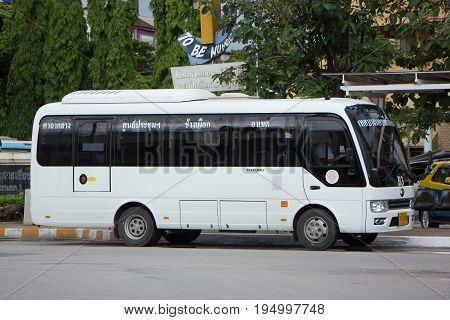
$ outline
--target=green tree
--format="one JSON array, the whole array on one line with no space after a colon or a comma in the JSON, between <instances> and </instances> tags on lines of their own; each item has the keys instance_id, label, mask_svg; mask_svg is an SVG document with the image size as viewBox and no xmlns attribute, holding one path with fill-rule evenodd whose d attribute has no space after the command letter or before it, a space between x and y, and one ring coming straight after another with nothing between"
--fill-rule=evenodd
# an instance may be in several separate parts
<instances>
[{"instance_id":1,"label":"green tree","mask_svg":"<svg viewBox=\"0 0 450 320\"><path fill-rule=\"evenodd\" d=\"M154 46L147 42L143 42L138 40L133 40L134 56L135 56L137 76L136 81L136 88L143 89L147 89L152 88L153 84L153 77L155 64L154 63L155 54L155 50Z\"/></svg>"},{"instance_id":2,"label":"green tree","mask_svg":"<svg viewBox=\"0 0 450 320\"><path fill-rule=\"evenodd\" d=\"M155 49L153 45L148 42L145 42L137 40L133 40L133 47L136 64L136 69L139 74L144 76L148 76L153 74L155 65L154 61L155 55Z\"/></svg>"},{"instance_id":3,"label":"green tree","mask_svg":"<svg viewBox=\"0 0 450 320\"><path fill-rule=\"evenodd\" d=\"M188 64L188 59L186 54L180 46L177 40L179 36L188 31L194 33L198 32L200 23L198 10L195 10L194 5L197 1L193 0L150 0L150 7L153 13L155 21L156 37L156 45L155 68L153 80L155 88L172 88L173 86L170 71L170 67L179 66Z\"/></svg>"},{"instance_id":4,"label":"green tree","mask_svg":"<svg viewBox=\"0 0 450 320\"><path fill-rule=\"evenodd\" d=\"M406 1L395 0L389 10L388 21L385 31L397 34L399 38L407 40L408 48L397 57L397 65L407 69L422 70L449 70L450 66L449 50L450 46L450 21L448 17L448 1L442 0L414 0ZM450 98L447 93L422 93L418 94L395 94L387 104L387 110L390 115L397 123L404 133L412 131L412 142L415 143L426 134L426 130L437 125L450 122L450 116L449 112ZM413 103L413 108L405 108L409 101Z\"/></svg>"},{"instance_id":5,"label":"green tree","mask_svg":"<svg viewBox=\"0 0 450 320\"><path fill-rule=\"evenodd\" d=\"M321 96L331 94L340 96L339 83L331 83L322 77L323 72L368 72L382 70L390 66L395 56L396 49L392 43L384 37L381 29L376 27L376 19L383 15L385 4L389 1L361 0L356 3L350 0L294 0L290 1L276 0L258 0L224 1L225 12L237 13L243 19L236 19L236 14L224 15L223 24L228 31L233 30L235 41L241 41L246 45L240 56L246 64L244 71L238 79L252 92L258 91L264 97L295 95ZM226 80L233 74L225 73L221 80Z\"/></svg>"},{"instance_id":6,"label":"green tree","mask_svg":"<svg viewBox=\"0 0 450 320\"><path fill-rule=\"evenodd\" d=\"M5 110L6 96L5 98L7 78L14 50L10 40L11 30L12 7L10 4L0 3L0 131L4 131L1 128L2 119L5 115Z\"/></svg>"},{"instance_id":7,"label":"green tree","mask_svg":"<svg viewBox=\"0 0 450 320\"><path fill-rule=\"evenodd\" d=\"M92 51L92 55L88 67L90 84L93 89L104 89L107 87L106 72L106 56L108 55L109 43L107 33L111 8L110 0L92 0L88 2L87 10L88 8L87 20L90 27L90 36Z\"/></svg>"},{"instance_id":8,"label":"green tree","mask_svg":"<svg viewBox=\"0 0 450 320\"><path fill-rule=\"evenodd\" d=\"M88 3L88 22L90 26L90 36L92 41L93 55L89 64L89 76L93 89L120 89L134 87L137 74L135 68L135 62L133 52L133 44L131 32L131 27L137 19L138 11L138 4L137 0L90 0Z\"/></svg>"},{"instance_id":9,"label":"green tree","mask_svg":"<svg viewBox=\"0 0 450 320\"><path fill-rule=\"evenodd\" d=\"M29 138L31 135L31 129L34 115L37 109L44 104L44 75L42 65L44 58L43 50L48 26L48 2L45 0L17 0L13 2L13 25L12 42L15 52L9 72L7 86L7 101L8 105L5 120L8 125L3 126L5 134L19 138Z\"/></svg>"},{"instance_id":10,"label":"green tree","mask_svg":"<svg viewBox=\"0 0 450 320\"><path fill-rule=\"evenodd\" d=\"M83 14L83 9L79 0L50 0L51 12L49 23L48 32L44 47L44 75L45 80L44 93L46 103L60 101L63 96L71 92L84 88L86 85L86 70L88 59L88 42L86 30L86 23Z\"/></svg>"},{"instance_id":11,"label":"green tree","mask_svg":"<svg viewBox=\"0 0 450 320\"><path fill-rule=\"evenodd\" d=\"M106 57L106 71L107 88L115 89L120 88L134 88L136 77L135 64L135 60L133 52L133 41L131 31L132 25L137 21L138 13L138 0L115 0L111 1L112 5L111 15L109 25L107 29L107 37L110 43L108 54Z\"/></svg>"}]
</instances>

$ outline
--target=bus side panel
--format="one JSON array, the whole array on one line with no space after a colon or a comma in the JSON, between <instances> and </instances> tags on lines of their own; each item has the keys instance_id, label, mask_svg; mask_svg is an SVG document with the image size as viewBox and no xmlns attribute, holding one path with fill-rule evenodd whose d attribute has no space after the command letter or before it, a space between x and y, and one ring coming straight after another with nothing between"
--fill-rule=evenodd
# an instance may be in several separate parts
<instances>
[{"instance_id":1,"label":"bus side panel","mask_svg":"<svg viewBox=\"0 0 450 320\"><path fill-rule=\"evenodd\" d=\"M71 183L73 178L73 167L41 167L36 164L32 169L32 179L33 183L32 188L31 214L33 223L39 225L49 225L53 223L74 221L74 211L77 209L72 204L70 200L73 192L73 184Z\"/></svg>"},{"instance_id":2,"label":"bus side panel","mask_svg":"<svg viewBox=\"0 0 450 320\"><path fill-rule=\"evenodd\" d=\"M158 227L176 229L181 228L180 221L182 220L179 201L187 200L198 201L225 201L229 200L242 201L267 201L267 225L269 230L292 230L292 222L299 208L307 204L306 196L303 189L302 168L284 168L280 169L260 168L256 171L251 168L232 167L202 168L195 167L189 168L162 167L158 168L112 167L112 197L120 198L122 203L127 199L142 199L143 202L152 212Z\"/></svg>"}]
</instances>

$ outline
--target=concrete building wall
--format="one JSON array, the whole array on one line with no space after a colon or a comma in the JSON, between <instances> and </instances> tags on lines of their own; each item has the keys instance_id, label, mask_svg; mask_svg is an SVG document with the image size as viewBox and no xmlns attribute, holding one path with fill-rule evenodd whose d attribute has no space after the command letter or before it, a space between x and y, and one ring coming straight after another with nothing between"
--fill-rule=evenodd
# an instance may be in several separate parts
<instances>
[{"instance_id":1,"label":"concrete building wall","mask_svg":"<svg viewBox=\"0 0 450 320\"><path fill-rule=\"evenodd\" d=\"M448 123L441 126L437 127L436 131L437 139L437 145L438 143L437 149L450 151L450 123Z\"/></svg>"}]
</instances>

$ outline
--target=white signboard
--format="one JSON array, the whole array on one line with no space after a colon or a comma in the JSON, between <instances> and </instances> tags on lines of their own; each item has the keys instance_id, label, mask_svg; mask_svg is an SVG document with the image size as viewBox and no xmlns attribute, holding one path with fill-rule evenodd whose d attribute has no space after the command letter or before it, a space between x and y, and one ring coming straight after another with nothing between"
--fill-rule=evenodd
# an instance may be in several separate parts
<instances>
[{"instance_id":1,"label":"white signboard","mask_svg":"<svg viewBox=\"0 0 450 320\"><path fill-rule=\"evenodd\" d=\"M233 63L212 64L192 66L174 67L171 68L171 73L175 90L176 89L204 89L211 92L228 91L236 91L246 89L234 82L220 84L219 80L213 81L212 77L223 72L230 67L240 67L245 63L241 62L237 62ZM238 69L238 75L240 72Z\"/></svg>"}]
</instances>

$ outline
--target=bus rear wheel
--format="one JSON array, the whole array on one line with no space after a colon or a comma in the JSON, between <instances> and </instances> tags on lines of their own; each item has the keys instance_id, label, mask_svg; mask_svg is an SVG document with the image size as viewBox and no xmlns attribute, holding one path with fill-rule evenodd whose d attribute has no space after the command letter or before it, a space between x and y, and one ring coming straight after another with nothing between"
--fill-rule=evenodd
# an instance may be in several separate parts
<instances>
[{"instance_id":1,"label":"bus rear wheel","mask_svg":"<svg viewBox=\"0 0 450 320\"><path fill-rule=\"evenodd\" d=\"M157 229L155 221L149 211L144 208L136 207L132 207L125 210L120 217L118 224L118 230L120 238L124 241L126 245L138 247L147 246L155 244L159 241L162 235L162 231Z\"/></svg>"},{"instance_id":2,"label":"bus rear wheel","mask_svg":"<svg viewBox=\"0 0 450 320\"><path fill-rule=\"evenodd\" d=\"M370 244L376 239L378 234L376 233L367 233L363 234L342 234L341 237L343 241L347 244L351 246L362 247L366 246Z\"/></svg>"},{"instance_id":3,"label":"bus rear wheel","mask_svg":"<svg viewBox=\"0 0 450 320\"><path fill-rule=\"evenodd\" d=\"M178 244L184 244L189 243L195 240L200 236L201 232L201 230L166 230L163 234L163 238L167 241L171 243Z\"/></svg>"},{"instance_id":4,"label":"bus rear wheel","mask_svg":"<svg viewBox=\"0 0 450 320\"><path fill-rule=\"evenodd\" d=\"M297 223L296 230L299 241L306 249L315 250L324 250L329 248L334 245L337 240L338 230L337 224L331 215L326 210L315 208L309 210L302 214Z\"/></svg>"}]
</instances>

